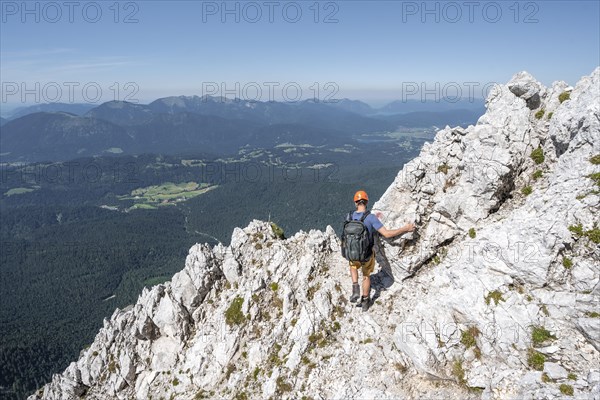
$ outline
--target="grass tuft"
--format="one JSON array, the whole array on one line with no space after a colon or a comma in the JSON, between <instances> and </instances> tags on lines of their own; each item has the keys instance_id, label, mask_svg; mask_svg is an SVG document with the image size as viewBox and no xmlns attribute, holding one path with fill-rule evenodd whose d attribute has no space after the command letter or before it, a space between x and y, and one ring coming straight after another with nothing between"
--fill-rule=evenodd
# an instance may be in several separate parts
<instances>
[{"instance_id":1,"label":"grass tuft","mask_svg":"<svg viewBox=\"0 0 600 400\"><path fill-rule=\"evenodd\" d=\"M546 359L545 358L545 357L542 353L538 352L532 348L531 347L528 351L528 353L527 362L530 367L536 370L541 371L543 370L544 363Z\"/></svg>"},{"instance_id":2,"label":"grass tuft","mask_svg":"<svg viewBox=\"0 0 600 400\"><path fill-rule=\"evenodd\" d=\"M494 290L484 297L486 304L489 305L491 300L493 300L496 306L497 305L498 305L500 301L505 301L505 299L503 299L502 294L499 290Z\"/></svg>"},{"instance_id":3,"label":"grass tuft","mask_svg":"<svg viewBox=\"0 0 600 400\"><path fill-rule=\"evenodd\" d=\"M279 376L276 381L277 392L282 393L290 392L292 389L292 385L287 382L283 376Z\"/></svg>"},{"instance_id":4,"label":"grass tuft","mask_svg":"<svg viewBox=\"0 0 600 400\"><path fill-rule=\"evenodd\" d=\"M459 384L464 385L466 384L465 373L461 360L455 360L453 364L452 372L453 374L456 378Z\"/></svg>"},{"instance_id":5,"label":"grass tuft","mask_svg":"<svg viewBox=\"0 0 600 400\"><path fill-rule=\"evenodd\" d=\"M586 315L588 318L600 318L600 313L593 311L595 312L587 312Z\"/></svg>"},{"instance_id":6,"label":"grass tuft","mask_svg":"<svg viewBox=\"0 0 600 400\"><path fill-rule=\"evenodd\" d=\"M561 384L559 387L559 389L561 393L569 396L573 396L574 392L574 390L572 386L567 384Z\"/></svg>"},{"instance_id":7,"label":"grass tuft","mask_svg":"<svg viewBox=\"0 0 600 400\"><path fill-rule=\"evenodd\" d=\"M285 237L284 230L275 223L273 222L270 223L271 227L271 228L274 234L277 238L282 240L286 238Z\"/></svg>"},{"instance_id":8,"label":"grass tuft","mask_svg":"<svg viewBox=\"0 0 600 400\"><path fill-rule=\"evenodd\" d=\"M569 231L578 235L581 236L584 234L582 225L580 224L576 225L572 225L568 227Z\"/></svg>"},{"instance_id":9,"label":"grass tuft","mask_svg":"<svg viewBox=\"0 0 600 400\"><path fill-rule=\"evenodd\" d=\"M560 103L562 104L565 101L570 99L570 92L566 92L566 91L560 94L558 98Z\"/></svg>"},{"instance_id":10,"label":"grass tuft","mask_svg":"<svg viewBox=\"0 0 600 400\"><path fill-rule=\"evenodd\" d=\"M470 326L466 331L462 331L461 336L461 343L467 348L473 347L477 345L476 343L476 339L480 334L480 333L479 329L475 326Z\"/></svg>"},{"instance_id":11,"label":"grass tuft","mask_svg":"<svg viewBox=\"0 0 600 400\"><path fill-rule=\"evenodd\" d=\"M476 232L474 228L472 227L470 228L468 233L470 238L473 239L476 237Z\"/></svg>"},{"instance_id":12,"label":"grass tuft","mask_svg":"<svg viewBox=\"0 0 600 400\"><path fill-rule=\"evenodd\" d=\"M536 148L538 149L533 150L530 156L535 163L538 164L538 165L543 163L545 159L544 153L542 148L540 147Z\"/></svg>"},{"instance_id":13,"label":"grass tuft","mask_svg":"<svg viewBox=\"0 0 600 400\"><path fill-rule=\"evenodd\" d=\"M579 236L585 236L591 241L596 244L600 244L600 230L595 224L592 229L584 231L582 225L578 224L579 225L572 225L568 227L569 231Z\"/></svg>"},{"instance_id":14,"label":"grass tuft","mask_svg":"<svg viewBox=\"0 0 600 400\"><path fill-rule=\"evenodd\" d=\"M599 244L600 242L600 229L599 229L596 227L595 227L591 230L589 230L585 232L585 234L590 240L596 244Z\"/></svg>"},{"instance_id":15,"label":"grass tuft","mask_svg":"<svg viewBox=\"0 0 600 400\"><path fill-rule=\"evenodd\" d=\"M587 177L594 181L595 185L599 187L600 187L600 172L596 173L594 173L587 175Z\"/></svg>"},{"instance_id":16,"label":"grass tuft","mask_svg":"<svg viewBox=\"0 0 600 400\"><path fill-rule=\"evenodd\" d=\"M443 173L443 174L447 174L449 170L449 166L445 163L442 163L444 164L439 165L437 171Z\"/></svg>"},{"instance_id":17,"label":"grass tuft","mask_svg":"<svg viewBox=\"0 0 600 400\"><path fill-rule=\"evenodd\" d=\"M545 109L541 109L535 113L535 118L539 120L540 119L544 116L545 112Z\"/></svg>"},{"instance_id":18,"label":"grass tuft","mask_svg":"<svg viewBox=\"0 0 600 400\"><path fill-rule=\"evenodd\" d=\"M535 347L539 346L545 342L546 341L551 339L554 340L557 338L553 335L547 330L542 326L533 326L532 329L532 335L531 333L532 342Z\"/></svg>"},{"instance_id":19,"label":"grass tuft","mask_svg":"<svg viewBox=\"0 0 600 400\"><path fill-rule=\"evenodd\" d=\"M239 325L243 323L246 319L241 310L244 300L238 296L233 301L229 307L225 312L225 318L227 325L231 326L235 325Z\"/></svg>"}]
</instances>

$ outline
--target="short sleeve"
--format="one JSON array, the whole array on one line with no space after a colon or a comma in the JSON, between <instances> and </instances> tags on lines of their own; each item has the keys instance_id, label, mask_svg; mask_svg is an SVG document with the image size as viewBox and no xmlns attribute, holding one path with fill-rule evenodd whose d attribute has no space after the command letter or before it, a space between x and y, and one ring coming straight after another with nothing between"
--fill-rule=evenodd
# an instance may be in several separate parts
<instances>
[{"instance_id":1,"label":"short sleeve","mask_svg":"<svg viewBox=\"0 0 600 400\"><path fill-rule=\"evenodd\" d=\"M382 222L376 216L372 214L370 214L369 217L371 221L371 225L372 225L374 230L377 231L383 226Z\"/></svg>"}]
</instances>

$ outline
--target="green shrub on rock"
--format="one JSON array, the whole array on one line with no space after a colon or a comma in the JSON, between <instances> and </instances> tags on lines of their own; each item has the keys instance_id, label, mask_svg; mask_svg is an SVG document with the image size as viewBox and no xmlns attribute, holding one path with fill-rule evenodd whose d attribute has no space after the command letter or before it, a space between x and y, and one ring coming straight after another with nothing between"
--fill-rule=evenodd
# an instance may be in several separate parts
<instances>
[{"instance_id":1,"label":"green shrub on rock","mask_svg":"<svg viewBox=\"0 0 600 400\"><path fill-rule=\"evenodd\" d=\"M270 223L271 227L271 228L275 236L279 239L285 239L285 237L284 230L275 223L273 222Z\"/></svg>"}]
</instances>

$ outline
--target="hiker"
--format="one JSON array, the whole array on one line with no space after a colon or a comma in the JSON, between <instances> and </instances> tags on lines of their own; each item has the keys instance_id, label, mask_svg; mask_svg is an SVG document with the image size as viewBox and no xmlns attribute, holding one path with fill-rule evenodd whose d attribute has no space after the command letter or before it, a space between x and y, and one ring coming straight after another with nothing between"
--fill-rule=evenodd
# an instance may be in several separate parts
<instances>
[{"instance_id":1,"label":"hiker","mask_svg":"<svg viewBox=\"0 0 600 400\"><path fill-rule=\"evenodd\" d=\"M363 311L367 311L370 306L370 274L374 271L375 259L373 247L374 243L374 236L376 231L386 238L391 238L414 230L416 225L409 223L402 228L389 230L385 228L376 215L372 214L367 210L368 200L368 194L364 191L360 190L355 193L354 200L356 207L356 211L348 213L344 226L342 236L342 254L350 263L350 271L352 279L352 294L350 298L350 302L357 302L360 296L360 305ZM361 297L358 281L358 269L361 268L363 276L362 293Z\"/></svg>"}]
</instances>

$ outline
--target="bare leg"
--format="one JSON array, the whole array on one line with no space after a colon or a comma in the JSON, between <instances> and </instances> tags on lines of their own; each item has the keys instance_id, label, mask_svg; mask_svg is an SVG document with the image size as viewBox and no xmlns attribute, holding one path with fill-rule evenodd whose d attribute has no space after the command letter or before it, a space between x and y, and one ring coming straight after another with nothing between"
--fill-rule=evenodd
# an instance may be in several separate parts
<instances>
[{"instance_id":1,"label":"bare leg","mask_svg":"<svg viewBox=\"0 0 600 400\"><path fill-rule=\"evenodd\" d=\"M353 285L358 283L358 273L357 269L350 267L350 271Z\"/></svg>"},{"instance_id":2,"label":"bare leg","mask_svg":"<svg viewBox=\"0 0 600 400\"><path fill-rule=\"evenodd\" d=\"M357 302L360 297L360 288L358 282L358 271L354 268L350 267L350 270L353 284L352 285L352 295L351 295L349 300L353 303Z\"/></svg>"},{"instance_id":3,"label":"bare leg","mask_svg":"<svg viewBox=\"0 0 600 400\"><path fill-rule=\"evenodd\" d=\"M368 297L370 292L370 276L363 276L363 284L362 282L363 295L364 297Z\"/></svg>"}]
</instances>

